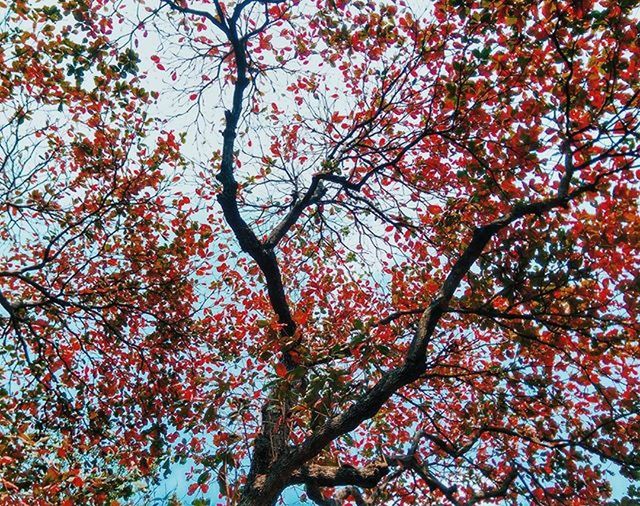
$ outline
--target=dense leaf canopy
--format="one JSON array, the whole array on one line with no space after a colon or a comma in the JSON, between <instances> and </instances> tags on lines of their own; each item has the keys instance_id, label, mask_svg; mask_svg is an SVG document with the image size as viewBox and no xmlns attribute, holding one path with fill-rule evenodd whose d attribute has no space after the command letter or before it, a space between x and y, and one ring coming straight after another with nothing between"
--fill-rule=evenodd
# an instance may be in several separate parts
<instances>
[{"instance_id":1,"label":"dense leaf canopy","mask_svg":"<svg viewBox=\"0 0 640 506\"><path fill-rule=\"evenodd\" d=\"M599 505L610 498L612 477L635 478L640 471L640 217L640 4L629 0L399 0L0 0L0 379L0 504L104 504L153 499L155 485L179 461L190 496L217 503L266 506L293 497L321 505L364 504L482 504Z\"/></svg>"}]
</instances>

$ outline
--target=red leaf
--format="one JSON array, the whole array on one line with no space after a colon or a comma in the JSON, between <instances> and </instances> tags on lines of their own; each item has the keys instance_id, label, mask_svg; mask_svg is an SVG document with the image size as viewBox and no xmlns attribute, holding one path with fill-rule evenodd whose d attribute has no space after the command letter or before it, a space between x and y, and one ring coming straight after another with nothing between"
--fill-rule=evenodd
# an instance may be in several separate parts
<instances>
[{"instance_id":1,"label":"red leaf","mask_svg":"<svg viewBox=\"0 0 640 506\"><path fill-rule=\"evenodd\" d=\"M287 369L285 365L280 362L275 365L275 369L276 373L279 377L284 378L287 374Z\"/></svg>"}]
</instances>

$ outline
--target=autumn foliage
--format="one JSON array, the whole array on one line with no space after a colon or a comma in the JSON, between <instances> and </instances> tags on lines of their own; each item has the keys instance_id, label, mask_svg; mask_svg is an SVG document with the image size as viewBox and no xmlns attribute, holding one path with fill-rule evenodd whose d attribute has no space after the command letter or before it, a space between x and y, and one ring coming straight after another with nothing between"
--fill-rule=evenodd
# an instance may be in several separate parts
<instances>
[{"instance_id":1,"label":"autumn foliage","mask_svg":"<svg viewBox=\"0 0 640 506\"><path fill-rule=\"evenodd\" d=\"M483 504L600 505L611 498L611 480L636 479L640 470L640 217L640 3L632 1L370 0L0 0L0 379L0 504L119 504L158 497L155 488L178 462L190 497L223 504L260 505L299 501L331 506L358 504Z\"/></svg>"}]
</instances>

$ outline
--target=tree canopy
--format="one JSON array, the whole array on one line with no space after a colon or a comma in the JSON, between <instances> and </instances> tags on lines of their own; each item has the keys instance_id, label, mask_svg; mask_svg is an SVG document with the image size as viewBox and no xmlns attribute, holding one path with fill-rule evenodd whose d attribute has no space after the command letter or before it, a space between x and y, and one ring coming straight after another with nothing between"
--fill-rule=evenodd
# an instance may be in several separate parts
<instances>
[{"instance_id":1,"label":"tree canopy","mask_svg":"<svg viewBox=\"0 0 640 506\"><path fill-rule=\"evenodd\" d=\"M266 506L293 496L322 506L402 504L482 504L599 505L611 498L611 477L637 478L640 471L640 217L640 4L630 0L64 0L0 0L0 352L0 504L125 504L152 492L176 462L183 463L190 501Z\"/></svg>"}]
</instances>

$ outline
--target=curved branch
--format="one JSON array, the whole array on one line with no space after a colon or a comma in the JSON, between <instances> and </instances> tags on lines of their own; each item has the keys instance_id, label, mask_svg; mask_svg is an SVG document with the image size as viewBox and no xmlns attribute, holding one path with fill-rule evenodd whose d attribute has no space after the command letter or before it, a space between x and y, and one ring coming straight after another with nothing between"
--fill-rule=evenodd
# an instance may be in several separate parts
<instances>
[{"instance_id":1,"label":"curved branch","mask_svg":"<svg viewBox=\"0 0 640 506\"><path fill-rule=\"evenodd\" d=\"M310 436L301 444L284 453L273 466L261 489L263 497L275 498L287 481L292 472L319 454L331 441L355 429L364 421L374 416L393 394L403 387L415 381L424 373L426 366L426 353L429 342L455 291L471 267L478 259L491 239L499 232L514 222L526 216L543 214L559 207L566 207L570 201L589 191L595 191L595 186L591 184L582 186L567 195L515 206L510 213L486 225L475 229L472 239L451 269L434 300L423 313L403 364L385 373L375 385L363 394L342 413L329 420L324 426Z\"/></svg>"}]
</instances>

